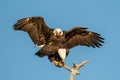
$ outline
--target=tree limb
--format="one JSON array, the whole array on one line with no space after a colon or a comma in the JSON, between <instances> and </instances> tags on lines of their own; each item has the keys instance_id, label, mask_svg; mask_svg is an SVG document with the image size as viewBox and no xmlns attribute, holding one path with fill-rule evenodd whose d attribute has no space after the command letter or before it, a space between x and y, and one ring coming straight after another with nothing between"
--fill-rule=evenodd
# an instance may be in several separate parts
<instances>
[{"instance_id":1,"label":"tree limb","mask_svg":"<svg viewBox=\"0 0 120 80\"><path fill-rule=\"evenodd\" d=\"M73 63L73 68L71 68L65 64L64 64L63 68L64 68L72 73L70 75L70 80L74 80L75 75L81 74L80 73L78 70L87 63L88 63L88 60L83 61L82 63L78 64Z\"/></svg>"}]
</instances>

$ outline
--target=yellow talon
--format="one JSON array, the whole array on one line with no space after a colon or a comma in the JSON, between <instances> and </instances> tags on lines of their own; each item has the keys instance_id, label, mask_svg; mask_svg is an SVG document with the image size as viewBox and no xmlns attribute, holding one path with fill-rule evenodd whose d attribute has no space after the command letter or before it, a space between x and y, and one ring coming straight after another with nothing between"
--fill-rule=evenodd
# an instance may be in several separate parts
<instances>
[{"instance_id":1,"label":"yellow talon","mask_svg":"<svg viewBox=\"0 0 120 80\"><path fill-rule=\"evenodd\" d=\"M53 61L53 63L57 66L59 62L57 61Z\"/></svg>"},{"instance_id":2,"label":"yellow talon","mask_svg":"<svg viewBox=\"0 0 120 80\"><path fill-rule=\"evenodd\" d=\"M54 64L58 67L62 67L63 65L63 63L57 61L53 61Z\"/></svg>"}]
</instances>

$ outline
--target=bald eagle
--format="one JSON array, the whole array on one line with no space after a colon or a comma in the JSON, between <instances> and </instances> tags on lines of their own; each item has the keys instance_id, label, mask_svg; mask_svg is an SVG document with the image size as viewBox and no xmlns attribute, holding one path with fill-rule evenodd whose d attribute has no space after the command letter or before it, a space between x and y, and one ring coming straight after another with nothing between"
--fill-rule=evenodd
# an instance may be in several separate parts
<instances>
[{"instance_id":1,"label":"bald eagle","mask_svg":"<svg viewBox=\"0 0 120 80\"><path fill-rule=\"evenodd\" d=\"M102 43L104 43L104 38L102 38L100 34L96 33L97 32L88 31L87 28L81 27L75 27L72 29L68 31L64 31L59 28L53 29L54 28L49 28L46 24L43 18L44 17L40 17L36 16L37 17L31 17L25 18L18 20L16 24L15 23L13 27L15 31L16 30L21 30L27 32L35 45L36 45L41 48L40 49L40 50L34 54L40 57L48 56L48 59L55 64L55 65L60 67L64 65L64 61L67 56L69 52L69 49L73 48L73 47L81 45L80 46L94 47L92 48L94 48L102 46L101 42Z\"/></svg>"}]
</instances>

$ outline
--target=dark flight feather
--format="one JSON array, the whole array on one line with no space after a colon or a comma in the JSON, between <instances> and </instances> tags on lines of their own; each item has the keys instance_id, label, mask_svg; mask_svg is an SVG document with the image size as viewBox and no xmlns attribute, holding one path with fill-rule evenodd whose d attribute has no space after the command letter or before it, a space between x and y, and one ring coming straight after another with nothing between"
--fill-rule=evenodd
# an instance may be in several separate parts
<instances>
[{"instance_id":1,"label":"dark flight feather","mask_svg":"<svg viewBox=\"0 0 120 80\"><path fill-rule=\"evenodd\" d=\"M52 33L53 29L49 28L44 21L45 20L41 17L28 17L30 18L25 18L18 20L16 24L14 26L14 30L21 30L27 32L31 38L34 43L34 44L41 45L46 43Z\"/></svg>"},{"instance_id":2,"label":"dark flight feather","mask_svg":"<svg viewBox=\"0 0 120 80\"><path fill-rule=\"evenodd\" d=\"M88 28L76 27L66 33L66 41L65 45L69 48L70 48L80 45L84 46L93 47L93 48L102 46L101 42L102 43L104 43L104 40L103 42L104 38L102 38L100 34L86 30Z\"/></svg>"}]
</instances>

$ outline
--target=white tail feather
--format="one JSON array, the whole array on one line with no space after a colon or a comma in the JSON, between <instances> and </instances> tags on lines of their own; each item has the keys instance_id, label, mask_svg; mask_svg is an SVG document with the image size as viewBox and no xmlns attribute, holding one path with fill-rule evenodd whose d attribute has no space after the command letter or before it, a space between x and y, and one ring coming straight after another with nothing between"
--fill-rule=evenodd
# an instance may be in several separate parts
<instances>
[{"instance_id":1,"label":"white tail feather","mask_svg":"<svg viewBox=\"0 0 120 80\"><path fill-rule=\"evenodd\" d=\"M58 51L60 58L64 60L66 57L66 49L62 48L58 49Z\"/></svg>"}]
</instances>

